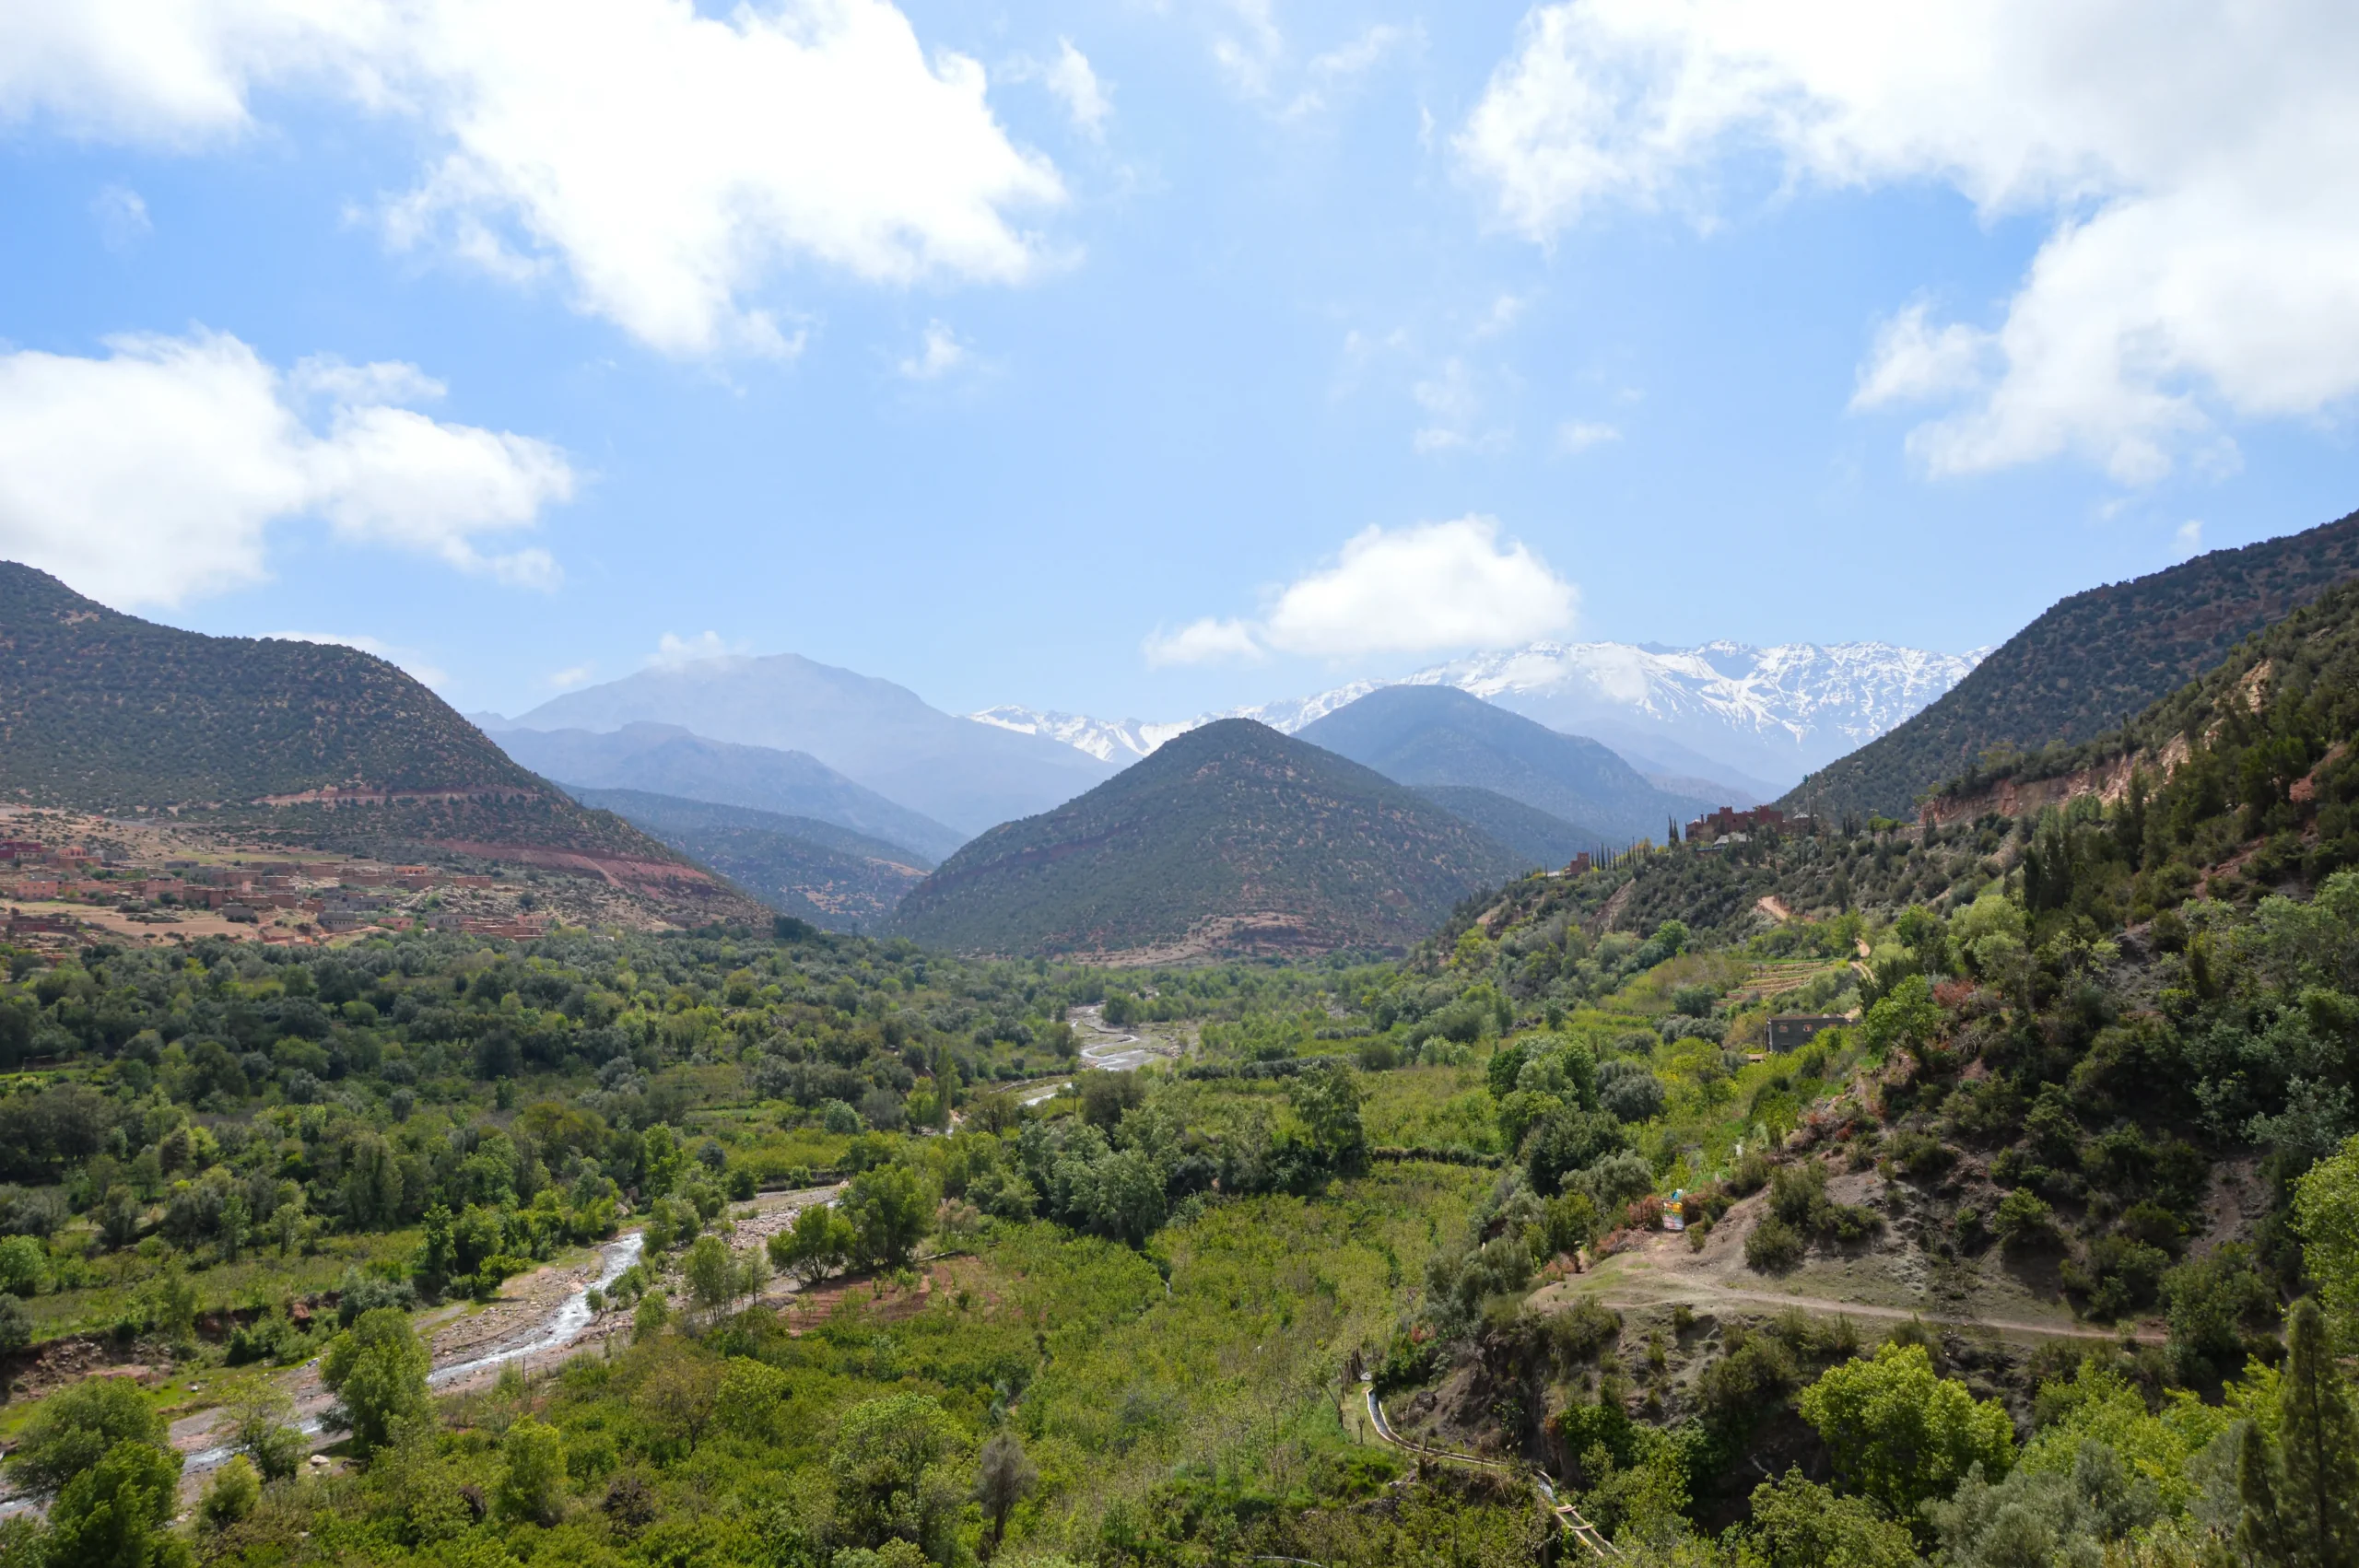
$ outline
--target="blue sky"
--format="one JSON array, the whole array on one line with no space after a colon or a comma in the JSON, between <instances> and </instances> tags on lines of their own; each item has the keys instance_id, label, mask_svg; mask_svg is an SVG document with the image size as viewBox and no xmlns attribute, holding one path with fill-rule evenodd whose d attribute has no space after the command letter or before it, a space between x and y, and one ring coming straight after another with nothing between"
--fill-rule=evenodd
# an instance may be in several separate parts
<instances>
[{"instance_id":1,"label":"blue sky","mask_svg":"<svg viewBox=\"0 0 2359 1568\"><path fill-rule=\"evenodd\" d=\"M945 708L1012 701L1112 717L1174 718L1543 635L1661 642L1880 639L1952 651L1999 640L2066 592L2335 518L2359 505L2349 410L2359 367L2359 145L2351 21L2325 6L2255 19L2198 6L2160 29L2139 8L1927 6L1144 4L976 6L826 0L735 12L645 0L219 2L156 27L119 0L0 4L0 547L120 606L210 632L334 634L392 650L464 708L511 711L686 648L798 652L903 682Z\"/></svg>"}]
</instances>

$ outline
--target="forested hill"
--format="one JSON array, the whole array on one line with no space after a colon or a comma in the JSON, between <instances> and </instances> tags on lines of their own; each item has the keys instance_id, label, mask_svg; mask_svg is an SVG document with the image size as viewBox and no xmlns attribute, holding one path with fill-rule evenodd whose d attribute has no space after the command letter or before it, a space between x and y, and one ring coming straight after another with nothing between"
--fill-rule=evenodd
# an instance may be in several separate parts
<instances>
[{"instance_id":1,"label":"forested hill","mask_svg":"<svg viewBox=\"0 0 2359 1568\"><path fill-rule=\"evenodd\" d=\"M2079 593L2056 604L1994 652L1944 696L1876 741L1802 780L1782 802L1796 809L1905 815L1926 790L1980 764L1995 750L2036 751L2054 743L2078 744L2114 728L2217 663L2243 638L2359 570L2359 512L2333 523L2239 549L2214 552L2156 574Z\"/></svg>"},{"instance_id":2,"label":"forested hill","mask_svg":"<svg viewBox=\"0 0 2359 1568\"><path fill-rule=\"evenodd\" d=\"M612 814L587 811L514 762L433 693L387 661L347 648L292 640L209 637L112 612L30 567L0 561L0 799L97 811L175 808L204 808L241 828L326 846L399 853L440 846L492 857L517 850L635 867L623 880L719 886L667 848ZM359 791L367 805L329 810L311 797L326 790Z\"/></svg>"},{"instance_id":3,"label":"forested hill","mask_svg":"<svg viewBox=\"0 0 2359 1568\"><path fill-rule=\"evenodd\" d=\"M1250 720L1229 720L1191 731L1086 794L1048 813L999 826L967 846L906 896L893 922L899 935L963 951L1007 954L1167 954L1174 957L1226 951L1324 951L1351 947L1401 949L1418 940L1466 894L1520 873L1523 860L1459 818L1369 769Z\"/></svg>"},{"instance_id":4,"label":"forested hill","mask_svg":"<svg viewBox=\"0 0 2359 1568\"><path fill-rule=\"evenodd\" d=\"M88 807L244 802L336 786L406 790L502 789L542 794L547 786L515 764L440 698L391 663L353 649L299 641L208 637L110 611L33 568L0 562L0 789L41 802Z\"/></svg>"}]
</instances>

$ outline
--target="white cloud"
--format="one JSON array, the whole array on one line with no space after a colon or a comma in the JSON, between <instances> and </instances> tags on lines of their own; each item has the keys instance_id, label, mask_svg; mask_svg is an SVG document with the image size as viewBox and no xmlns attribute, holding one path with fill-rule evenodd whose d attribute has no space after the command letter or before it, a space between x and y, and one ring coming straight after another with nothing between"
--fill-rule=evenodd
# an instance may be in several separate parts
<instances>
[{"instance_id":1,"label":"white cloud","mask_svg":"<svg viewBox=\"0 0 2359 1568\"><path fill-rule=\"evenodd\" d=\"M750 651L750 644L724 640L714 631L708 629L696 637L685 639L671 632L662 633L657 649L649 661L650 666L658 669L675 670L698 661L745 654Z\"/></svg>"},{"instance_id":2,"label":"white cloud","mask_svg":"<svg viewBox=\"0 0 2359 1568\"><path fill-rule=\"evenodd\" d=\"M1330 93L1367 75L1395 52L1422 39L1421 29L1388 24L1372 24L1353 41L1312 57L1304 67L1307 85L1287 106L1284 114L1289 118L1304 116L1326 109Z\"/></svg>"},{"instance_id":3,"label":"white cloud","mask_svg":"<svg viewBox=\"0 0 2359 1568\"><path fill-rule=\"evenodd\" d=\"M1455 142L1466 168L1492 193L1501 222L1543 242L1603 204L1709 216L1711 183L1725 161L1771 155L1792 183L1860 189L1942 181L1991 216L2046 213L2056 224L1996 325L1931 322L1920 305L1888 322L1860 378L1859 407L1937 397L1955 405L1911 433L1909 450L1934 474L1965 474L2073 454L2133 485L2160 477L2191 449L2204 465L2233 464L2216 419L2313 415L2359 392L2359 11L2325 0L2154 8L2123 0L2062 7L2029 0L1938 0L1902 8L1863 0L1766 6L1748 0L1588 0L1536 7Z\"/></svg>"},{"instance_id":4,"label":"white cloud","mask_svg":"<svg viewBox=\"0 0 2359 1568\"><path fill-rule=\"evenodd\" d=\"M417 386L424 379L410 366L352 367L346 394L280 374L235 336L200 332L187 337L126 336L109 340L109 358L81 358L29 351L0 355L0 554L42 568L107 603L168 604L264 579L267 530L286 518L319 517L340 537L432 555L457 568L536 587L555 582L555 561L538 547L485 555L480 539L532 527L545 506L570 498L576 477L560 450L531 438L437 421L353 389ZM325 395L324 428L315 428L305 404Z\"/></svg>"},{"instance_id":5,"label":"white cloud","mask_svg":"<svg viewBox=\"0 0 2359 1568\"><path fill-rule=\"evenodd\" d=\"M0 0L0 120L35 118L84 136L183 149L249 131L257 89L319 89L423 125L434 153L423 178L380 214L392 243L432 250L517 282L560 272L577 303L664 353L792 353L799 343L759 301L765 284L790 265L813 261L872 283L904 285L930 279L1017 283L1044 266L1043 245L1013 215L1062 202L1063 184L1049 162L1013 145L989 109L981 66L950 52L928 58L906 16L886 0L779 0L710 18L683 0L238 0L159 6L149 0Z\"/></svg>"},{"instance_id":6,"label":"white cloud","mask_svg":"<svg viewBox=\"0 0 2359 1568\"><path fill-rule=\"evenodd\" d=\"M102 188L90 203L90 211L99 227L101 241L108 250L121 252L131 248L152 233L153 224L144 199L138 193L123 186L111 184Z\"/></svg>"},{"instance_id":7,"label":"white cloud","mask_svg":"<svg viewBox=\"0 0 2359 1568\"><path fill-rule=\"evenodd\" d=\"M2201 520L2189 520L2176 531L2175 544L2177 554L2183 557L2191 557L2201 553L2203 549L2202 533L2204 525Z\"/></svg>"},{"instance_id":8,"label":"white cloud","mask_svg":"<svg viewBox=\"0 0 2359 1568\"><path fill-rule=\"evenodd\" d=\"M1346 544L1335 564L1298 579L1277 593L1265 614L1255 622L1205 618L1167 637L1158 632L1145 646L1150 663L1160 664L1260 658L1269 651L1334 660L1379 653L1514 646L1569 630L1576 619L1579 592L1522 543L1501 540L1496 519L1469 517L1391 530L1372 526Z\"/></svg>"},{"instance_id":9,"label":"white cloud","mask_svg":"<svg viewBox=\"0 0 2359 1568\"><path fill-rule=\"evenodd\" d=\"M1058 59L1046 68L1045 79L1050 88L1064 105L1074 126L1092 137L1102 136L1104 124L1111 111L1110 98L1085 55L1067 40L1060 39Z\"/></svg>"},{"instance_id":10,"label":"white cloud","mask_svg":"<svg viewBox=\"0 0 2359 1568\"><path fill-rule=\"evenodd\" d=\"M546 678L547 685L560 691L569 690L587 683L594 673L594 664L583 663L564 668L553 673Z\"/></svg>"},{"instance_id":11,"label":"white cloud","mask_svg":"<svg viewBox=\"0 0 2359 1568\"><path fill-rule=\"evenodd\" d=\"M422 683L437 689L449 684L447 671L425 660L414 650L399 648L370 636L309 631L282 630L263 634L266 638L344 647L362 651L392 662Z\"/></svg>"},{"instance_id":12,"label":"white cloud","mask_svg":"<svg viewBox=\"0 0 2359 1568\"><path fill-rule=\"evenodd\" d=\"M1144 641L1143 647L1149 667L1234 661L1257 661L1264 656L1251 628L1239 620L1204 617L1167 635L1159 628Z\"/></svg>"},{"instance_id":13,"label":"white cloud","mask_svg":"<svg viewBox=\"0 0 2359 1568\"><path fill-rule=\"evenodd\" d=\"M1576 454L1596 446L1618 441L1622 436L1620 429L1611 424L1574 420L1560 425L1555 437L1555 450L1562 454Z\"/></svg>"},{"instance_id":14,"label":"white cloud","mask_svg":"<svg viewBox=\"0 0 2359 1568\"><path fill-rule=\"evenodd\" d=\"M1285 40L1274 20L1270 0L1225 0L1224 7L1235 24L1217 31L1213 41L1213 57L1238 89L1256 98L1268 93L1272 73L1285 51Z\"/></svg>"},{"instance_id":15,"label":"white cloud","mask_svg":"<svg viewBox=\"0 0 2359 1568\"><path fill-rule=\"evenodd\" d=\"M936 380L958 369L971 358L970 351L958 342L953 330L939 321L930 322L923 334L920 354L901 359L898 366L899 373L910 380Z\"/></svg>"}]
</instances>

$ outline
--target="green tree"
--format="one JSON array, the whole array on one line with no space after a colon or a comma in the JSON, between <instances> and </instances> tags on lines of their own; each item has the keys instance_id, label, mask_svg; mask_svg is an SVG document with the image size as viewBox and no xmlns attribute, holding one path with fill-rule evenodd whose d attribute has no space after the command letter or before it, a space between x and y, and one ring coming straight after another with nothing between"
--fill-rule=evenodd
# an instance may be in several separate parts
<instances>
[{"instance_id":1,"label":"green tree","mask_svg":"<svg viewBox=\"0 0 2359 1568\"><path fill-rule=\"evenodd\" d=\"M914 1544L936 1561L945 1561L967 1491L957 1480L950 1464L965 1440L958 1427L934 1398L921 1394L906 1394L856 1404L841 1417L828 1461L838 1519L852 1544L872 1549L895 1539Z\"/></svg>"},{"instance_id":2,"label":"green tree","mask_svg":"<svg viewBox=\"0 0 2359 1568\"><path fill-rule=\"evenodd\" d=\"M366 1312L332 1342L322 1362L323 1381L340 1399L332 1418L335 1425L352 1433L356 1448L365 1457L394 1440L403 1425L431 1419L427 1379L431 1356L401 1310L386 1306Z\"/></svg>"},{"instance_id":3,"label":"green tree","mask_svg":"<svg viewBox=\"0 0 2359 1568\"><path fill-rule=\"evenodd\" d=\"M1751 1495L1751 1525L1744 1532L1744 1562L1766 1568L1911 1568L1919 1560L1911 1532L1865 1498L1843 1496L1805 1479L1799 1470L1790 1469L1782 1479L1760 1484Z\"/></svg>"},{"instance_id":4,"label":"green tree","mask_svg":"<svg viewBox=\"0 0 2359 1568\"><path fill-rule=\"evenodd\" d=\"M709 1318L717 1316L734 1297L735 1272L730 1249L719 1236L708 1235L699 1238L689 1249L683 1262L683 1272L694 1306Z\"/></svg>"},{"instance_id":5,"label":"green tree","mask_svg":"<svg viewBox=\"0 0 2359 1568\"><path fill-rule=\"evenodd\" d=\"M35 1236L19 1235L0 1238L0 1290L18 1297L29 1298L40 1293L51 1282L47 1249Z\"/></svg>"},{"instance_id":6,"label":"green tree","mask_svg":"<svg viewBox=\"0 0 2359 1568\"><path fill-rule=\"evenodd\" d=\"M2351 1568L2359 1563L2359 1419L2354 1419L2351 1392L2338 1366L2324 1314L2313 1300L2297 1301L2289 1317L2289 1354L2279 1386L2278 1430L2274 1435L2248 1429L2239 1456L2238 1484L2243 1509L2238 1542L2254 1560L2279 1568Z\"/></svg>"},{"instance_id":7,"label":"green tree","mask_svg":"<svg viewBox=\"0 0 2359 1568\"><path fill-rule=\"evenodd\" d=\"M772 1262L810 1287L843 1267L858 1240L850 1222L830 1204L815 1203L799 1211L792 1226L769 1237L768 1251Z\"/></svg>"},{"instance_id":8,"label":"green tree","mask_svg":"<svg viewBox=\"0 0 2359 1568\"><path fill-rule=\"evenodd\" d=\"M1364 1096L1356 1071L1346 1063L1332 1062L1313 1071L1297 1075L1288 1084L1289 1100L1297 1115L1302 1119L1312 1143L1330 1168L1347 1175L1365 1168L1367 1143L1360 1109Z\"/></svg>"},{"instance_id":9,"label":"green tree","mask_svg":"<svg viewBox=\"0 0 2359 1568\"><path fill-rule=\"evenodd\" d=\"M181 1454L148 1442L126 1441L112 1445L96 1463L67 1482L50 1510L48 1568L185 1568L190 1557L186 1545L169 1532L183 1459Z\"/></svg>"},{"instance_id":10,"label":"green tree","mask_svg":"<svg viewBox=\"0 0 2359 1568\"><path fill-rule=\"evenodd\" d=\"M1961 1381L1938 1377L1923 1347L1886 1342L1872 1361L1859 1360L1833 1366L1802 1394L1800 1410L1828 1446L1837 1479L1849 1489L1874 1500L1899 1518L1914 1518L1919 1503L1947 1495L1977 1462L1991 1479L2003 1476L2013 1461L2013 1425L2000 1402L1976 1400Z\"/></svg>"},{"instance_id":11,"label":"green tree","mask_svg":"<svg viewBox=\"0 0 2359 1568\"><path fill-rule=\"evenodd\" d=\"M1931 984L1922 974L1912 974L1899 980L1889 993L1869 1009L1861 1024L1861 1038L1870 1054L1880 1059L1895 1049L1920 1050L1938 1036L1943 1016L1942 1008L1932 1000Z\"/></svg>"},{"instance_id":12,"label":"green tree","mask_svg":"<svg viewBox=\"0 0 2359 1568\"><path fill-rule=\"evenodd\" d=\"M501 1454L505 1468L496 1498L502 1515L545 1526L555 1524L562 1514L566 1467L563 1442L557 1429L527 1416L511 1425L502 1440Z\"/></svg>"},{"instance_id":13,"label":"green tree","mask_svg":"<svg viewBox=\"0 0 2359 1568\"><path fill-rule=\"evenodd\" d=\"M161 1447L166 1442L166 1424L133 1379L98 1375L66 1387L42 1401L34 1410L8 1463L8 1474L21 1487L41 1496L54 1496L74 1479L96 1466L119 1443L135 1442Z\"/></svg>"},{"instance_id":14,"label":"green tree","mask_svg":"<svg viewBox=\"0 0 2359 1568\"><path fill-rule=\"evenodd\" d=\"M229 1407L231 1419L230 1445L240 1454L249 1458L264 1480L285 1480L296 1474L307 1446L303 1433L289 1422L294 1411L291 1398L276 1383L257 1379Z\"/></svg>"},{"instance_id":15,"label":"green tree","mask_svg":"<svg viewBox=\"0 0 2359 1568\"><path fill-rule=\"evenodd\" d=\"M252 1464L241 1455L234 1455L220 1466L204 1492L199 1510L207 1524L217 1529L224 1529L248 1516L260 1498L261 1481Z\"/></svg>"},{"instance_id":16,"label":"green tree","mask_svg":"<svg viewBox=\"0 0 2359 1568\"><path fill-rule=\"evenodd\" d=\"M895 1267L904 1264L930 1227L934 1199L922 1176L907 1165L891 1164L874 1168L854 1177L845 1188L840 1205L854 1232L858 1254L872 1265Z\"/></svg>"},{"instance_id":17,"label":"green tree","mask_svg":"<svg viewBox=\"0 0 2359 1568\"><path fill-rule=\"evenodd\" d=\"M2304 1242L2303 1266L2318 1288L2318 1296L2341 1347L2347 1352L2359 1349L2359 1136L2353 1136L2330 1156L2318 1161L2296 1183L2292 1204L2294 1226Z\"/></svg>"},{"instance_id":18,"label":"green tree","mask_svg":"<svg viewBox=\"0 0 2359 1568\"><path fill-rule=\"evenodd\" d=\"M1002 1543L1009 1514L1038 1485L1038 1473L1015 1432L1003 1428L985 1443L979 1457L975 1496L989 1521L990 1530L984 1556L994 1554Z\"/></svg>"}]
</instances>

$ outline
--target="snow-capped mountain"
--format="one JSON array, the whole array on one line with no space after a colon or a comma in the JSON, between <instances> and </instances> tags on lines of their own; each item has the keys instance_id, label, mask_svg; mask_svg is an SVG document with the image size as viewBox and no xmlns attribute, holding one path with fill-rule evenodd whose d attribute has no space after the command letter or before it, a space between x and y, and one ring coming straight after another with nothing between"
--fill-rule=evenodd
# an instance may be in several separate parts
<instances>
[{"instance_id":1,"label":"snow-capped mountain","mask_svg":"<svg viewBox=\"0 0 2359 1568\"><path fill-rule=\"evenodd\" d=\"M1039 710L1014 705L1002 705L970 714L967 717L985 724L1020 733L1044 736L1069 744L1100 760L1123 765L1151 754L1165 742L1208 720L1203 719L1170 723L1146 723L1133 720L1109 721L1059 712Z\"/></svg>"},{"instance_id":2,"label":"snow-capped mountain","mask_svg":"<svg viewBox=\"0 0 2359 1568\"><path fill-rule=\"evenodd\" d=\"M1954 655L1869 642L1757 648L1720 641L1688 649L1596 642L1540 644L1439 664L1391 683L1365 679L1308 697L1262 704L1177 723L1111 722L1005 705L970 716L986 723L1064 741L1102 760L1120 762L1146 755L1172 736L1219 717L1251 717L1289 734L1387 684L1450 685L1558 730L1603 741L1647 772L1704 778L1767 797L1886 731L1950 690L1989 650Z\"/></svg>"}]
</instances>

